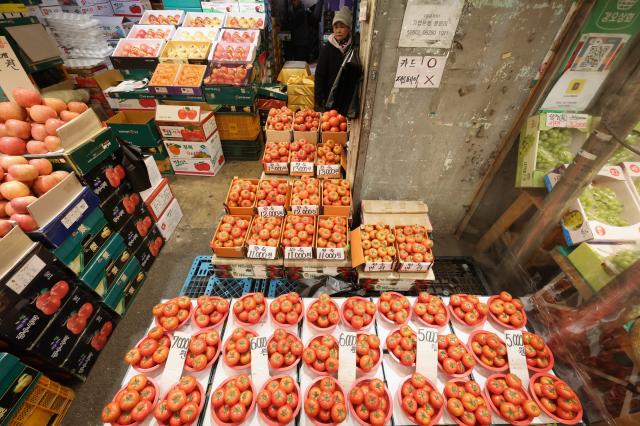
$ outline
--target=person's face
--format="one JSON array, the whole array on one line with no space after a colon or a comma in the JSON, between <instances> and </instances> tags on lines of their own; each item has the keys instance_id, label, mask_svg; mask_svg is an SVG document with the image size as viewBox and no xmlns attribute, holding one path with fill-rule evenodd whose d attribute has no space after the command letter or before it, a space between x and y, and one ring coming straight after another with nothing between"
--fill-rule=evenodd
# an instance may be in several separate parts
<instances>
[{"instance_id":1,"label":"person's face","mask_svg":"<svg viewBox=\"0 0 640 426\"><path fill-rule=\"evenodd\" d=\"M349 36L350 30L350 28L341 22L337 22L333 27L334 35L337 41L342 41L346 40Z\"/></svg>"}]
</instances>

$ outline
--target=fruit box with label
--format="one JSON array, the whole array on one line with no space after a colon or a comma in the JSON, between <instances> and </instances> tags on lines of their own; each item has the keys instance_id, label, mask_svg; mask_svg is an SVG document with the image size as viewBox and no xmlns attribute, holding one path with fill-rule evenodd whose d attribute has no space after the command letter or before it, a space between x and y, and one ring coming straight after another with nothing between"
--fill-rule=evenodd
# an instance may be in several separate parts
<instances>
[{"instance_id":1,"label":"fruit box with label","mask_svg":"<svg viewBox=\"0 0 640 426\"><path fill-rule=\"evenodd\" d=\"M105 201L116 191L121 187L129 187L129 181L126 174L125 169L122 163L121 152L119 151L105 159L93 169L80 177L81 182L86 186L90 188L95 195L97 195L101 203Z\"/></svg>"},{"instance_id":2,"label":"fruit box with label","mask_svg":"<svg viewBox=\"0 0 640 426\"><path fill-rule=\"evenodd\" d=\"M49 322L48 326L38 339L30 346L30 351L38 354L51 361L54 365L61 366L82 333L95 315L98 308L99 304L90 292L80 287L76 287L71 293L68 299L62 307L60 313L56 316L54 320Z\"/></svg>"},{"instance_id":3,"label":"fruit box with label","mask_svg":"<svg viewBox=\"0 0 640 426\"><path fill-rule=\"evenodd\" d=\"M599 291L632 263L640 257L640 247L636 244L617 244L589 243L583 242L567 255L567 258L573 265L591 288L595 291Z\"/></svg>"},{"instance_id":4,"label":"fruit box with label","mask_svg":"<svg viewBox=\"0 0 640 426\"><path fill-rule=\"evenodd\" d=\"M623 162L622 165L628 185L636 200L640 205L640 162Z\"/></svg>"},{"instance_id":5,"label":"fruit box with label","mask_svg":"<svg viewBox=\"0 0 640 426\"><path fill-rule=\"evenodd\" d=\"M201 5L203 12L216 12L220 13L233 12L238 12L238 3L234 1L234 2L225 1L219 0L213 1L201 2Z\"/></svg>"},{"instance_id":6,"label":"fruit box with label","mask_svg":"<svg viewBox=\"0 0 640 426\"><path fill-rule=\"evenodd\" d=\"M192 175L215 176L220 171L225 161L224 155L220 146L220 150L215 154L213 158L170 158L172 168L175 174L180 175Z\"/></svg>"},{"instance_id":7,"label":"fruit box with label","mask_svg":"<svg viewBox=\"0 0 640 426\"><path fill-rule=\"evenodd\" d=\"M607 165L600 170L589 186L587 186L579 198L569 203L566 212L563 216L561 224L563 232L567 245L572 246L586 241L616 243L634 242L640 240L640 205L633 195L620 166ZM549 192L560 179L567 166L562 166L545 176L545 184Z\"/></svg>"},{"instance_id":8,"label":"fruit box with label","mask_svg":"<svg viewBox=\"0 0 640 426\"><path fill-rule=\"evenodd\" d=\"M435 280L433 268L426 274L418 272L403 273L395 272L374 272L358 271L357 280L359 286L369 291L426 291L428 290Z\"/></svg>"},{"instance_id":9,"label":"fruit box with label","mask_svg":"<svg viewBox=\"0 0 640 426\"><path fill-rule=\"evenodd\" d=\"M14 227L7 235L0 240L0 252L4 253L0 261L0 335L24 348L28 347L42 332L49 322L60 312L60 308L68 299L73 289L77 286L75 279L61 263L41 244L32 242L18 227Z\"/></svg>"},{"instance_id":10,"label":"fruit box with label","mask_svg":"<svg viewBox=\"0 0 640 426\"><path fill-rule=\"evenodd\" d=\"M159 254L164 244L164 240L160 234L158 228L154 226L148 236L138 248L134 255L137 258L141 265L142 269L148 272Z\"/></svg>"},{"instance_id":11,"label":"fruit box with label","mask_svg":"<svg viewBox=\"0 0 640 426\"><path fill-rule=\"evenodd\" d=\"M135 24L130 29L126 38L141 39L163 39L167 40L171 39L176 31L176 27L172 25L141 25Z\"/></svg>"},{"instance_id":12,"label":"fruit box with label","mask_svg":"<svg viewBox=\"0 0 640 426\"><path fill-rule=\"evenodd\" d=\"M212 43L208 41L188 41L168 40L165 44L160 54L159 59L161 64L167 63L174 64L194 64L207 66L208 58Z\"/></svg>"},{"instance_id":13,"label":"fruit box with label","mask_svg":"<svg viewBox=\"0 0 640 426\"><path fill-rule=\"evenodd\" d=\"M324 215L337 216L343 216L351 218L353 198L351 192L349 180L340 179L338 180L329 180L321 181L322 199L322 211ZM349 197L349 204L345 206L342 202L342 197ZM325 199L329 200L331 204L326 203ZM339 201L340 201L340 205L334 205ZM344 190L339 189L344 187Z\"/></svg>"},{"instance_id":14,"label":"fruit box with label","mask_svg":"<svg viewBox=\"0 0 640 426\"><path fill-rule=\"evenodd\" d=\"M419 272L426 273L432 268L434 261L433 249L428 244L433 244L425 230L425 236L420 232L416 232L412 229L415 224L396 224L393 229L394 233L394 247L396 251L398 259L397 271L402 273L409 272ZM402 249L410 244L409 237L411 237L412 245L412 252ZM418 260L411 259L417 257L418 255ZM408 232L413 232L413 234L407 233Z\"/></svg>"},{"instance_id":15,"label":"fruit box with label","mask_svg":"<svg viewBox=\"0 0 640 426\"><path fill-rule=\"evenodd\" d=\"M24 402L34 389L40 378L41 374L39 371L22 363L16 356L6 353L0 353L0 424L6 425L9 420L13 418L15 414L21 411Z\"/></svg>"},{"instance_id":16,"label":"fruit box with label","mask_svg":"<svg viewBox=\"0 0 640 426\"><path fill-rule=\"evenodd\" d=\"M215 104L243 106L250 106L256 104L257 88L253 86L227 86L206 84L207 79L205 77L205 83L204 87L205 97L208 103Z\"/></svg>"},{"instance_id":17,"label":"fruit box with label","mask_svg":"<svg viewBox=\"0 0 640 426\"><path fill-rule=\"evenodd\" d=\"M207 68L206 65L165 63L163 61L156 69L147 87L149 92L157 95L188 96L203 98L203 93L201 85Z\"/></svg>"},{"instance_id":18,"label":"fruit box with label","mask_svg":"<svg viewBox=\"0 0 640 426\"><path fill-rule=\"evenodd\" d=\"M331 266L337 262L345 262L349 257L350 245L348 227L348 220L345 216L341 218L345 220L347 230L346 235L346 245L340 248L336 247L327 247L327 243L332 240L333 235L333 226L327 223L332 229L330 230L324 226L327 220L335 220L336 216L319 215L317 222L316 237L317 239L314 243L317 261L324 261L328 262L326 266ZM318 245L318 238L320 241L320 245ZM331 231L325 235L326 231Z\"/></svg>"},{"instance_id":19,"label":"fruit box with label","mask_svg":"<svg viewBox=\"0 0 640 426\"><path fill-rule=\"evenodd\" d=\"M257 187L259 183L259 179L239 178L235 175L232 180L224 202L224 206L228 214L233 215L247 215L252 216L254 213L256 204L255 195L253 201L249 200L249 198L243 198L243 195L250 198L251 194L242 193L242 190L236 191L232 195L232 191L235 182L240 180L251 184ZM235 205L230 205L232 198L236 200L234 203L239 204L245 200L252 205L246 206Z\"/></svg>"},{"instance_id":20,"label":"fruit box with label","mask_svg":"<svg viewBox=\"0 0 640 426\"><path fill-rule=\"evenodd\" d=\"M153 147L157 145L161 137L155 122L155 111L121 111L109 118L106 123L118 137L137 146L144 147Z\"/></svg>"},{"instance_id":21,"label":"fruit box with label","mask_svg":"<svg viewBox=\"0 0 640 426\"><path fill-rule=\"evenodd\" d=\"M165 40L151 39L120 39L113 53L110 58L114 69L137 69L154 70L159 62L158 58L165 44Z\"/></svg>"},{"instance_id":22,"label":"fruit box with label","mask_svg":"<svg viewBox=\"0 0 640 426\"><path fill-rule=\"evenodd\" d=\"M163 139L190 141L207 141L217 129L213 111L203 110L198 106L166 105L158 105L155 117L157 125Z\"/></svg>"},{"instance_id":23,"label":"fruit box with label","mask_svg":"<svg viewBox=\"0 0 640 426\"><path fill-rule=\"evenodd\" d=\"M347 131L340 131L336 132L326 131L321 131L321 139L322 143L326 143L329 139L344 146L347 144L349 132L348 128Z\"/></svg>"},{"instance_id":24,"label":"fruit box with label","mask_svg":"<svg viewBox=\"0 0 640 426\"><path fill-rule=\"evenodd\" d=\"M101 249L113 232L107 222L101 210L97 207L82 223L59 247L54 250L56 257L79 276L91 262L96 254Z\"/></svg>"},{"instance_id":25,"label":"fruit box with label","mask_svg":"<svg viewBox=\"0 0 640 426\"><path fill-rule=\"evenodd\" d=\"M284 260L309 260L314 259L317 243L317 229L316 216L312 215L286 215L283 230L279 248L283 254ZM309 236L311 230L314 230L308 246L293 245L294 242L299 243L294 239L301 240L300 235L303 234L303 239L305 233ZM304 219L310 222L308 225L303 224ZM286 229L288 225L291 225L290 229ZM293 223L293 219L298 222Z\"/></svg>"},{"instance_id":26,"label":"fruit box with label","mask_svg":"<svg viewBox=\"0 0 640 426\"><path fill-rule=\"evenodd\" d=\"M103 306L100 306L94 317L73 348L64 362L62 367L81 379L85 379L95 363L102 350L104 349L116 326L119 318L108 309Z\"/></svg>"},{"instance_id":27,"label":"fruit box with label","mask_svg":"<svg viewBox=\"0 0 640 426\"><path fill-rule=\"evenodd\" d=\"M144 226L144 220L133 217L127 221L123 227L119 232L125 242L125 245L130 252L135 251L142 242L145 237L141 235L149 233ZM153 226L153 223L150 224Z\"/></svg>"},{"instance_id":28,"label":"fruit box with label","mask_svg":"<svg viewBox=\"0 0 640 426\"><path fill-rule=\"evenodd\" d=\"M279 233L277 239L273 238L269 238L269 240L275 240L272 245L264 245L260 244L260 241L255 242L250 241L250 236L254 231L254 230L259 224L258 218L254 218L250 226L245 239L246 257L250 259L271 260L278 259L282 257L281 243L284 226L284 219L279 227ZM263 227L261 232L267 229ZM267 218L267 220L271 220L273 218Z\"/></svg>"},{"instance_id":29,"label":"fruit box with label","mask_svg":"<svg viewBox=\"0 0 640 426\"><path fill-rule=\"evenodd\" d=\"M151 190L151 192L142 197L147 209L153 218L153 219L157 221L168 207L172 200L175 198L167 179L163 177Z\"/></svg>"},{"instance_id":30,"label":"fruit box with label","mask_svg":"<svg viewBox=\"0 0 640 426\"><path fill-rule=\"evenodd\" d=\"M248 29L265 29L266 15L263 13L255 13L245 12L243 13L226 13L226 19L224 25L225 28Z\"/></svg>"},{"instance_id":31,"label":"fruit box with label","mask_svg":"<svg viewBox=\"0 0 640 426\"><path fill-rule=\"evenodd\" d=\"M178 203L178 199L174 199L157 222L156 225L165 241L169 239L177 227L179 223L183 216L183 213Z\"/></svg>"},{"instance_id":32,"label":"fruit box with label","mask_svg":"<svg viewBox=\"0 0 640 426\"><path fill-rule=\"evenodd\" d=\"M141 0L119 1L114 1L112 0L111 3L113 10L114 15L125 16L141 16L145 10L151 10L152 6L148 0Z\"/></svg>"},{"instance_id":33,"label":"fruit box with label","mask_svg":"<svg viewBox=\"0 0 640 426\"><path fill-rule=\"evenodd\" d=\"M317 157L315 165L316 176L320 179L338 179L342 178L342 169L347 170L347 152L343 149L340 155L338 164L321 164L319 155ZM319 153L324 149L324 143L317 146Z\"/></svg>"},{"instance_id":34,"label":"fruit box with label","mask_svg":"<svg viewBox=\"0 0 640 426\"><path fill-rule=\"evenodd\" d=\"M214 254L212 257L212 263L214 266L214 275L219 278L252 278L256 279L281 278L285 276L284 272L283 259L259 259L218 257Z\"/></svg>"},{"instance_id":35,"label":"fruit box with label","mask_svg":"<svg viewBox=\"0 0 640 426\"><path fill-rule=\"evenodd\" d=\"M126 294L131 287L130 283L137 281L138 275L141 271L141 267L139 261L133 256L128 263L122 269L116 280L114 285L110 290L104 301L105 305L112 309L121 316L125 313L129 305L126 303L128 297L131 298L132 296ZM147 276L143 275L139 283L136 284L141 284ZM134 293L137 292L138 288L136 286Z\"/></svg>"},{"instance_id":36,"label":"fruit box with label","mask_svg":"<svg viewBox=\"0 0 640 426\"><path fill-rule=\"evenodd\" d=\"M119 231L127 220L129 215L125 209L123 202L125 198L129 198L131 189L128 183L124 184L120 189L115 192L106 200L100 205L100 207L112 228L115 232Z\"/></svg>"},{"instance_id":37,"label":"fruit box with label","mask_svg":"<svg viewBox=\"0 0 640 426\"><path fill-rule=\"evenodd\" d=\"M264 128L266 138L266 142L291 142L293 139L293 132L291 129L287 130L271 130L266 127Z\"/></svg>"},{"instance_id":38,"label":"fruit box with label","mask_svg":"<svg viewBox=\"0 0 640 426\"><path fill-rule=\"evenodd\" d=\"M222 147L219 134L216 130L207 141L194 141L164 140L163 142L169 154L170 158L175 159L185 158L190 159L212 158L216 156Z\"/></svg>"},{"instance_id":39,"label":"fruit box with label","mask_svg":"<svg viewBox=\"0 0 640 426\"><path fill-rule=\"evenodd\" d=\"M244 219L248 224L247 231L243 239L242 245L230 247L221 247L214 244L216 237L219 233L223 224L222 218L219 222L211 238L210 245L215 255L222 258L243 258L245 255L245 249L248 232L251 228L251 224L253 217L250 215L232 214L237 219Z\"/></svg>"},{"instance_id":40,"label":"fruit box with label","mask_svg":"<svg viewBox=\"0 0 640 426\"><path fill-rule=\"evenodd\" d=\"M284 260L285 273L287 278L292 281L298 281L302 279L314 279L328 276L335 277L348 282L353 282L356 277L355 271L351 265L351 261L348 257L343 261L317 260Z\"/></svg>"},{"instance_id":41,"label":"fruit box with label","mask_svg":"<svg viewBox=\"0 0 640 426\"><path fill-rule=\"evenodd\" d=\"M139 24L146 25L164 25L168 24L178 26L182 24L184 18L185 12L182 10L146 10L143 14L142 18L140 19Z\"/></svg>"},{"instance_id":42,"label":"fruit box with label","mask_svg":"<svg viewBox=\"0 0 640 426\"><path fill-rule=\"evenodd\" d=\"M268 217L275 216L286 216L288 210L290 210L290 206L292 195L292 188L287 179L271 177L268 176L260 180L259 189L267 192L265 199L258 200L256 196L256 208L258 216L264 216ZM273 204L271 205L260 205L262 201L266 201ZM271 190L267 185L271 183ZM270 192L276 191L275 195ZM278 202L277 206L274 202ZM283 194L284 190L287 193Z\"/></svg>"},{"instance_id":43,"label":"fruit box with label","mask_svg":"<svg viewBox=\"0 0 640 426\"><path fill-rule=\"evenodd\" d=\"M371 255L370 250L377 250L372 247L366 248L368 244L369 247L373 245L367 241L375 239L381 240L377 237L371 238L370 233L385 232L392 233L391 227L378 225L361 225L360 227L352 231L350 235L351 245L351 258L353 267L363 271L376 272L389 272L395 269L397 260L397 256L384 255L379 261L373 260L377 258ZM365 236L362 234L368 234Z\"/></svg>"},{"instance_id":44,"label":"fruit box with label","mask_svg":"<svg viewBox=\"0 0 640 426\"><path fill-rule=\"evenodd\" d=\"M306 152L301 146L299 151L291 150L289 154L289 163L290 169L289 174L292 176L315 176L315 164L317 153L317 147L314 143L313 160L311 161L299 161L301 158L296 155L296 152ZM292 142L291 146L295 147L296 142ZM311 147L311 144L307 144L307 146Z\"/></svg>"},{"instance_id":45,"label":"fruit box with label","mask_svg":"<svg viewBox=\"0 0 640 426\"><path fill-rule=\"evenodd\" d=\"M110 284L107 280L108 273L113 267L118 259L126 253L126 246L121 235L115 233L107 242L102 249L96 256L94 262L85 269L80 278L87 286L95 291L99 296L104 297L108 292Z\"/></svg>"},{"instance_id":46,"label":"fruit box with label","mask_svg":"<svg viewBox=\"0 0 640 426\"><path fill-rule=\"evenodd\" d=\"M544 176L555 168L563 164L570 163L587 138L591 128L591 116L584 114L558 113L541 113L528 118L521 131L519 144L515 187L544 187Z\"/></svg>"},{"instance_id":47,"label":"fruit box with label","mask_svg":"<svg viewBox=\"0 0 640 426\"><path fill-rule=\"evenodd\" d=\"M31 237L52 247L57 247L67 239L99 204L99 199L90 189L82 186L75 173L71 173L53 188L28 206L27 209L39 228L28 233Z\"/></svg>"}]
</instances>

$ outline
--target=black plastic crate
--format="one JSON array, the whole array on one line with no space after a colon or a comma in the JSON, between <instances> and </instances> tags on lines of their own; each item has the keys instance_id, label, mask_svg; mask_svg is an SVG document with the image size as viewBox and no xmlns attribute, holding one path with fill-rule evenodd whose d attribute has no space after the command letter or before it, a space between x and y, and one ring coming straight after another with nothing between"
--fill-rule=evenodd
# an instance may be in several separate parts
<instances>
[{"instance_id":1,"label":"black plastic crate","mask_svg":"<svg viewBox=\"0 0 640 426\"><path fill-rule=\"evenodd\" d=\"M481 270L474 260L470 257L437 257L433 266L435 278L434 284L429 284L428 289L429 293L446 296L456 293L464 293L482 295L488 295L487 291L488 287L487 282Z\"/></svg>"}]
</instances>

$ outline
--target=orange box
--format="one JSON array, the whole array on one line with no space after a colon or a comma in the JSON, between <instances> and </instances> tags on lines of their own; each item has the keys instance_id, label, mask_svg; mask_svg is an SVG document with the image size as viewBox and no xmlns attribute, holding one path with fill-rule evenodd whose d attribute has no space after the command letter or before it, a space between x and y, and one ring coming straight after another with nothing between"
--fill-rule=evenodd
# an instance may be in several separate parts
<instances>
[{"instance_id":1,"label":"orange box","mask_svg":"<svg viewBox=\"0 0 640 426\"><path fill-rule=\"evenodd\" d=\"M294 162L292 158L294 151L289 151L289 160L290 170L289 174L292 176L314 176L315 172L315 168L314 166L317 156L317 148L314 154L314 158L312 162Z\"/></svg>"},{"instance_id":2,"label":"orange box","mask_svg":"<svg viewBox=\"0 0 640 426\"><path fill-rule=\"evenodd\" d=\"M303 131L293 130L293 139L294 141L302 139L312 142L316 144L319 142L319 132L317 131Z\"/></svg>"},{"instance_id":3,"label":"orange box","mask_svg":"<svg viewBox=\"0 0 640 426\"><path fill-rule=\"evenodd\" d=\"M316 152L316 177L324 179L342 179L342 169L347 170L347 154L344 148L340 156L340 164L334 164L330 165L318 164L318 156ZM317 147L317 151L324 146L320 143Z\"/></svg>"},{"instance_id":4,"label":"orange box","mask_svg":"<svg viewBox=\"0 0 640 426\"><path fill-rule=\"evenodd\" d=\"M265 149L261 162L265 173L266 174L285 175L289 175L289 163L273 162L267 163L264 158L267 153Z\"/></svg>"},{"instance_id":5,"label":"orange box","mask_svg":"<svg viewBox=\"0 0 640 426\"><path fill-rule=\"evenodd\" d=\"M314 248L316 244L317 226L316 217L312 215L287 215L284 222L284 226L291 221L293 217L309 217L313 222L313 230L312 243L310 247L305 247L291 246L284 243L286 239L284 234L286 231L283 226L283 230L281 238L281 243L284 259L293 260L314 259Z\"/></svg>"},{"instance_id":6,"label":"orange box","mask_svg":"<svg viewBox=\"0 0 640 426\"><path fill-rule=\"evenodd\" d=\"M316 252L316 258L320 260L344 260L348 258L347 247L349 247L350 238L350 234L348 230L348 217L344 216L320 215L318 218L316 228L316 235L314 245ZM318 233L320 228L319 225L321 221L328 219L337 218L335 217L340 217L344 219L346 223L347 229L347 246L343 248L323 248L317 246L317 241L319 237Z\"/></svg>"},{"instance_id":7,"label":"orange box","mask_svg":"<svg viewBox=\"0 0 640 426\"><path fill-rule=\"evenodd\" d=\"M340 144L344 146L347 143L348 139L348 133L349 129L348 128L346 132L336 132L322 131L321 133L321 137L322 143L324 143L328 140L331 139Z\"/></svg>"},{"instance_id":8,"label":"orange box","mask_svg":"<svg viewBox=\"0 0 640 426\"><path fill-rule=\"evenodd\" d=\"M322 186L319 180L315 180L318 185L318 191L319 203L318 205L310 204L294 204L294 191L295 183L299 181L304 182L304 179L295 179L291 181L292 190L291 191L291 199L290 203L289 210L292 214L305 215L317 215L320 213L322 200Z\"/></svg>"},{"instance_id":9,"label":"orange box","mask_svg":"<svg viewBox=\"0 0 640 426\"><path fill-rule=\"evenodd\" d=\"M286 179L261 179L258 185L260 190L260 183L263 181L276 181L279 183L283 183L287 185L287 193L285 196L285 204L282 206L258 206L258 200L256 200L256 207L258 216L285 216L288 209L289 209L291 197L291 186Z\"/></svg>"},{"instance_id":10,"label":"orange box","mask_svg":"<svg viewBox=\"0 0 640 426\"><path fill-rule=\"evenodd\" d=\"M244 244L246 248L246 252L247 258L258 259L276 259L280 256L281 252L279 249L281 245L282 235L285 221L283 217L280 226L280 235L277 242L275 246L268 246L250 245L248 240L250 235L252 234L254 225L257 224L258 217L255 217L252 221L246 238Z\"/></svg>"},{"instance_id":11,"label":"orange box","mask_svg":"<svg viewBox=\"0 0 640 426\"><path fill-rule=\"evenodd\" d=\"M250 232L246 232L244 240L242 246L238 247L214 247L214 243L215 237L218 233L220 227L222 223L224 216L220 220L211 240L210 246L217 257L244 258L244 248L246 244L246 239ZM249 221L249 226L247 229L250 231L252 226L253 216L247 215L231 215L238 218L244 219Z\"/></svg>"},{"instance_id":12,"label":"orange box","mask_svg":"<svg viewBox=\"0 0 640 426\"><path fill-rule=\"evenodd\" d=\"M350 199L350 206L342 206L324 205L324 198L327 194L324 185L334 182L327 180L323 181L322 190L323 194L322 210L324 215L337 216L342 216L351 217L351 210L353 202L350 185L349 181L343 179L339 179L340 182L345 182L349 183L349 187L347 191Z\"/></svg>"},{"instance_id":13,"label":"orange box","mask_svg":"<svg viewBox=\"0 0 640 426\"><path fill-rule=\"evenodd\" d=\"M397 252L398 261L397 268L398 272L428 272L433 264L433 258L429 261L419 262L407 262L403 261L400 257L400 244L401 244L398 240L398 233L400 229L410 225L402 224L400 225L395 225L393 229L394 234L396 237L395 243L395 247ZM432 248L427 248L425 255L429 254L433 257L433 255ZM428 238L428 233L425 226L425 232L427 240Z\"/></svg>"},{"instance_id":14,"label":"orange box","mask_svg":"<svg viewBox=\"0 0 640 426\"><path fill-rule=\"evenodd\" d=\"M293 134L292 130L270 130L265 127L266 142L292 142Z\"/></svg>"},{"instance_id":15,"label":"orange box","mask_svg":"<svg viewBox=\"0 0 640 426\"><path fill-rule=\"evenodd\" d=\"M229 187L229 189L225 198L224 206L226 211L231 215L254 215L255 211L256 203L255 197L253 203L251 207L239 207L241 206L233 207L229 206L229 196L232 188L237 179L248 181L257 186L259 182L259 179L239 178L235 175Z\"/></svg>"},{"instance_id":16,"label":"orange box","mask_svg":"<svg viewBox=\"0 0 640 426\"><path fill-rule=\"evenodd\" d=\"M397 256L393 256L393 260L389 262L366 262L363 246L363 241L362 234L365 232L369 232L368 227L374 227L374 225L361 225L360 227L352 231L351 232L351 246L352 266L355 268L362 266L364 271L371 272L389 272L394 271L397 261ZM386 228L393 232L393 229L387 225L382 225Z\"/></svg>"}]
</instances>

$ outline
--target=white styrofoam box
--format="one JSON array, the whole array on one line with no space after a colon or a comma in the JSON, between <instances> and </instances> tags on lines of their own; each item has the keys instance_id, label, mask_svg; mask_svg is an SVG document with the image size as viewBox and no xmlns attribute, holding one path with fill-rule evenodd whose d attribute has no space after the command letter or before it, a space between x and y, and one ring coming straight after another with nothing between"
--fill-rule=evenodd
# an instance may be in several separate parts
<instances>
[{"instance_id":1,"label":"white styrofoam box","mask_svg":"<svg viewBox=\"0 0 640 426\"><path fill-rule=\"evenodd\" d=\"M164 213L158 220L156 224L163 238L167 241L172 235L183 216L183 213L179 205L178 200L174 198L170 205L166 209Z\"/></svg>"}]
</instances>

